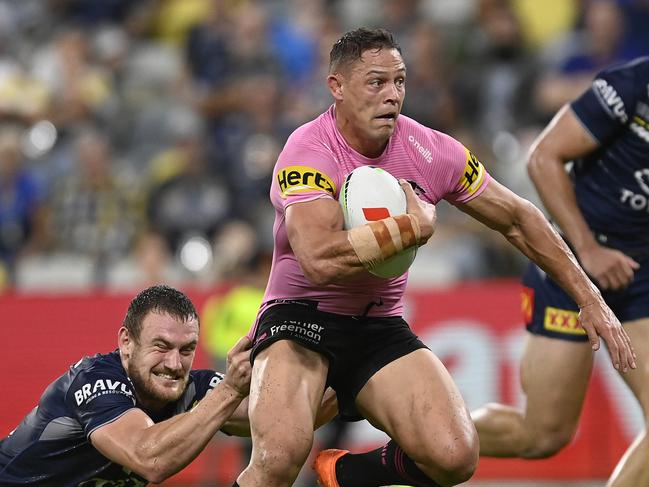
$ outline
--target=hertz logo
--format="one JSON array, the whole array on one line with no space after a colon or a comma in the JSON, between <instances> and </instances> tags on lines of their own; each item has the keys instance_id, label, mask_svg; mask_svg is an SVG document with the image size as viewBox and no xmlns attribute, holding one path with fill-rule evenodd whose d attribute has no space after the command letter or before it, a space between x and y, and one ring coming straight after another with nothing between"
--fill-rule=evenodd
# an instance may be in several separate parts
<instances>
[{"instance_id":1,"label":"hertz logo","mask_svg":"<svg viewBox=\"0 0 649 487\"><path fill-rule=\"evenodd\" d=\"M290 166L281 170L277 175L278 184L282 197L286 197L290 195L312 191L323 190L334 196L336 191L335 185L330 177L315 169L307 166Z\"/></svg>"},{"instance_id":2,"label":"hertz logo","mask_svg":"<svg viewBox=\"0 0 649 487\"><path fill-rule=\"evenodd\" d=\"M586 333L579 323L578 318L578 312L574 311L550 307L546 307L544 321L544 328L556 332L577 335L585 335Z\"/></svg>"},{"instance_id":3,"label":"hertz logo","mask_svg":"<svg viewBox=\"0 0 649 487\"><path fill-rule=\"evenodd\" d=\"M460 178L459 184L462 191L468 191L469 194L473 194L481 186L485 173L484 167L474 154L465 148L467 158L464 172Z\"/></svg>"}]
</instances>

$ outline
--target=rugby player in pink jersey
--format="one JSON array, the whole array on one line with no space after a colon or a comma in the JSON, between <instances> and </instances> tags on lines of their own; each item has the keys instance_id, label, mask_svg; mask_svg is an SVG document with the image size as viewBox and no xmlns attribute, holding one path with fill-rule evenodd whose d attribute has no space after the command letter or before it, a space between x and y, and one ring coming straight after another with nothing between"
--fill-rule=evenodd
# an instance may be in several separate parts
<instances>
[{"instance_id":1,"label":"rugby player in pink jersey","mask_svg":"<svg viewBox=\"0 0 649 487\"><path fill-rule=\"evenodd\" d=\"M359 29L347 33L332 47L328 85L335 104L318 118L297 129L288 140L275 167L270 196L276 210L273 263L265 298L251 335L253 367L249 408L253 446L252 460L233 485L244 487L292 486L312 447L314 419L327 385L337 392L340 418L347 420L365 419L388 434L392 440L375 451L357 455L336 449L320 453L315 464L320 484L329 487L354 487L402 484L421 486L452 486L469 479L478 461L478 437L463 399L445 367L417 337L402 318L402 298L408 276L383 280L368 273L366 268L393 256L397 249L425 244L435 231L435 204L443 198L497 231L554 277L581 306L581 321L595 349L601 337L606 341L615 367L622 370L636 366L628 337L576 262L571 253L538 209L490 178L480 161L459 142L399 114L405 96L406 70L398 44L388 31ZM377 165L399 178L408 202L407 214L376 221L349 231L343 230L343 215L337 200L343 179L357 166Z\"/></svg>"}]
</instances>

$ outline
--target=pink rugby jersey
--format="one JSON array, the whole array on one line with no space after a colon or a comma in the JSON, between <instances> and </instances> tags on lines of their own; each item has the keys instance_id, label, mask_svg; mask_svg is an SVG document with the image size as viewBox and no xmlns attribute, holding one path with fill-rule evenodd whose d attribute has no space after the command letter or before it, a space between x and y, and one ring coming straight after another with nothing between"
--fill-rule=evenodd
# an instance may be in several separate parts
<instances>
[{"instance_id":1,"label":"pink rugby jersey","mask_svg":"<svg viewBox=\"0 0 649 487\"><path fill-rule=\"evenodd\" d=\"M419 197L435 204L443 199L453 202L466 202L479 195L487 185L489 177L483 166L472 153L452 137L426 127L403 115L398 116L395 130L382 155L374 159L365 157L350 147L336 128L334 105L330 109L314 120L295 130L289 138L275 165L270 195L276 212L274 227L274 251L271 271L263 303L280 299L306 299L318 301L318 310L348 315L390 316L401 315L403 310L402 298L407 282L407 273L397 278L383 279L370 274L339 284L316 286L306 279L288 241L285 220L285 212L288 206L321 198L337 199L346 176L356 167L367 165L383 168L397 178L417 182Z\"/></svg>"}]
</instances>

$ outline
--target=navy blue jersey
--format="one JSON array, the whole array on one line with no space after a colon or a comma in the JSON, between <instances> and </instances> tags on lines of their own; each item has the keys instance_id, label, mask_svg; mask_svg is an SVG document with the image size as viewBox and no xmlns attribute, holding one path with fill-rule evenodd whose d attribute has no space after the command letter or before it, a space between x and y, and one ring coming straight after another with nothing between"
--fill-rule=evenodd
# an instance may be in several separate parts
<instances>
[{"instance_id":1,"label":"navy blue jersey","mask_svg":"<svg viewBox=\"0 0 649 487\"><path fill-rule=\"evenodd\" d=\"M572 109L584 126L601 144L598 150L575 162L573 169L574 184L579 207L587 222L602 244L619 249L634 257L649 257L649 57L643 57L628 63L605 70L597 75L589 90L571 104Z\"/></svg>"},{"instance_id":2,"label":"navy blue jersey","mask_svg":"<svg viewBox=\"0 0 649 487\"><path fill-rule=\"evenodd\" d=\"M186 392L162 414L153 414L140 405L135 396L133 386L121 364L119 353L115 352L84 358L71 367L69 371L50 384L41 397L39 403L9 436L0 441L0 486L83 487L103 486L138 487L148 484L143 478L106 458L93 447L89 440L90 434L98 428L115 420L133 408L139 408L145 411L155 423L189 410L224 378L221 374L207 370L192 370Z\"/></svg>"}]
</instances>

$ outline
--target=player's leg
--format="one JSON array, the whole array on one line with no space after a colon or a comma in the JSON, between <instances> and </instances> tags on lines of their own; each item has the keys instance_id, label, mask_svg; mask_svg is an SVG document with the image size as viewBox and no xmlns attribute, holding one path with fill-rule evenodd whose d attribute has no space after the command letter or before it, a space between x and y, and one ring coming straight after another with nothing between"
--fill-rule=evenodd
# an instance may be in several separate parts
<instances>
[{"instance_id":1,"label":"player's leg","mask_svg":"<svg viewBox=\"0 0 649 487\"><path fill-rule=\"evenodd\" d=\"M236 481L240 487L287 487L292 485L309 454L313 440L313 428L315 416L323 395L328 368L328 360L322 355L289 340L280 340L264 349L256 356L253 368L249 408L253 447L250 463Z\"/></svg>"},{"instance_id":2,"label":"player's leg","mask_svg":"<svg viewBox=\"0 0 649 487\"><path fill-rule=\"evenodd\" d=\"M636 361L638 368L621 375L639 401L643 411L645 422L645 427L625 453L616 467L608 483L608 487L629 487L649 485L649 439L645 428L649 418L649 318L642 319L623 323L625 328L629 335L637 355Z\"/></svg>"},{"instance_id":3,"label":"player's leg","mask_svg":"<svg viewBox=\"0 0 649 487\"><path fill-rule=\"evenodd\" d=\"M478 442L476 432L462 397L446 369L436 356L429 349L419 349L388 364L373 375L357 395L356 401L359 411L376 427L386 432L393 440L380 452L387 463L393 463L392 472L400 475L400 483L410 483L415 479L417 485L436 485L426 481L426 477L441 486L455 485L470 478L477 464L478 454Z\"/></svg>"},{"instance_id":4,"label":"player's leg","mask_svg":"<svg viewBox=\"0 0 649 487\"><path fill-rule=\"evenodd\" d=\"M529 334L521 363L521 384L526 397L526 406L524 410L500 404L490 404L473 412L472 417L480 438L480 454L484 456L542 458L555 454L571 440L576 430L592 368L592 351L588 342L576 342Z\"/></svg>"},{"instance_id":5,"label":"player's leg","mask_svg":"<svg viewBox=\"0 0 649 487\"><path fill-rule=\"evenodd\" d=\"M480 439L480 455L509 457L540 458L554 454L570 441L576 430L592 368L593 354L584 331L578 325L578 308L569 296L534 264L529 264L523 276L523 308L527 328L529 332L520 367L520 377L523 391L526 396L526 405L524 410L492 403L472 413Z\"/></svg>"},{"instance_id":6,"label":"player's leg","mask_svg":"<svg viewBox=\"0 0 649 487\"><path fill-rule=\"evenodd\" d=\"M338 375L339 366L333 368L332 383L336 389L341 416L346 419L365 417L376 427L388 433L393 439L384 447L362 454L352 454L339 450L325 450L319 454L314 465L321 485L328 487L375 487L381 485L405 484L421 487L449 486L462 482L471 476L477 463L478 453L477 435L461 395L444 366L412 332L406 322L397 317L389 318L368 318L355 323L355 332L360 341L355 348L355 356Z\"/></svg>"}]
</instances>

